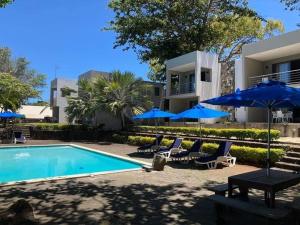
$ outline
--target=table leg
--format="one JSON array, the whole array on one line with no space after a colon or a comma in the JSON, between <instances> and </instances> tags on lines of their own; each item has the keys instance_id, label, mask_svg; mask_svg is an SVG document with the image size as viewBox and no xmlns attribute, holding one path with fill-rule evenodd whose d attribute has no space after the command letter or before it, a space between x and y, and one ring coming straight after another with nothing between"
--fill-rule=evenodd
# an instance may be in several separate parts
<instances>
[{"instance_id":1,"label":"table leg","mask_svg":"<svg viewBox=\"0 0 300 225\"><path fill-rule=\"evenodd\" d=\"M233 190L233 186L231 182L228 182L228 197L231 198L233 197L233 192L232 194Z\"/></svg>"},{"instance_id":2,"label":"table leg","mask_svg":"<svg viewBox=\"0 0 300 225\"><path fill-rule=\"evenodd\" d=\"M271 191L270 193L270 197L269 202L270 200L270 206L268 207L273 208L275 208L275 193Z\"/></svg>"},{"instance_id":3,"label":"table leg","mask_svg":"<svg viewBox=\"0 0 300 225\"><path fill-rule=\"evenodd\" d=\"M265 204L269 207L270 207L270 203L269 192L265 191L264 194L265 200Z\"/></svg>"},{"instance_id":4,"label":"table leg","mask_svg":"<svg viewBox=\"0 0 300 225\"><path fill-rule=\"evenodd\" d=\"M249 189L246 187L239 187L240 193L240 198L245 201L248 201L249 200L248 195Z\"/></svg>"}]
</instances>

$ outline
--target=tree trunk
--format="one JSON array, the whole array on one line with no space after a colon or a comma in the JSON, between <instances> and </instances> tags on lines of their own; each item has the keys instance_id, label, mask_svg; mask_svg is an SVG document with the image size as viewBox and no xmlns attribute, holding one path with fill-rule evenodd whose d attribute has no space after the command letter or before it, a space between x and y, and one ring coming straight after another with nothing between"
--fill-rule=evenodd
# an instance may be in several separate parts
<instances>
[{"instance_id":1,"label":"tree trunk","mask_svg":"<svg viewBox=\"0 0 300 225\"><path fill-rule=\"evenodd\" d=\"M125 126L125 118L123 113L122 111L120 117L121 115L121 129L124 130Z\"/></svg>"}]
</instances>

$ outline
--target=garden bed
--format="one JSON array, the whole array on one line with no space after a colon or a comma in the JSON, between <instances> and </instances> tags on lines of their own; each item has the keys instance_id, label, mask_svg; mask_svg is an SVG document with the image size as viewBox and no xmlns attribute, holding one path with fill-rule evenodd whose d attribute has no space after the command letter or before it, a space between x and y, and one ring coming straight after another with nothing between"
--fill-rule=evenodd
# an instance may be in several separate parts
<instances>
[{"instance_id":1,"label":"garden bed","mask_svg":"<svg viewBox=\"0 0 300 225\"><path fill-rule=\"evenodd\" d=\"M267 140L268 134L268 130L262 129L228 129L202 128L201 131L202 137L227 138L226 139L248 140L263 141ZM161 132L165 134L176 134L180 135L181 134L195 136L200 136L200 128L190 127L177 127L161 126L157 127L153 126L135 126L132 130L136 132ZM271 130L271 140L276 140L280 138L280 131L276 130Z\"/></svg>"}]
</instances>

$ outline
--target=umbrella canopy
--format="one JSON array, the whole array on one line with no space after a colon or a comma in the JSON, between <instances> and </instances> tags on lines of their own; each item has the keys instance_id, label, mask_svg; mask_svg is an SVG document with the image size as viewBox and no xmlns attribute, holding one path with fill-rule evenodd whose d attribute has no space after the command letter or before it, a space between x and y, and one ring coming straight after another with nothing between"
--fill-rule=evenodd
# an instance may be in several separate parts
<instances>
[{"instance_id":1,"label":"umbrella canopy","mask_svg":"<svg viewBox=\"0 0 300 225\"><path fill-rule=\"evenodd\" d=\"M175 120L184 118L199 119L224 117L229 115L229 113L211 109L205 107L199 104L190 109L189 109L180 113L170 119Z\"/></svg>"},{"instance_id":2,"label":"umbrella canopy","mask_svg":"<svg viewBox=\"0 0 300 225\"><path fill-rule=\"evenodd\" d=\"M157 108L154 108L149 111L142 114L137 115L133 117L134 120L139 119L153 119L164 118L168 118L176 116L176 114L171 113L163 111L161 111L161 110Z\"/></svg>"},{"instance_id":3,"label":"umbrella canopy","mask_svg":"<svg viewBox=\"0 0 300 225\"><path fill-rule=\"evenodd\" d=\"M202 119L215 118L224 117L229 115L229 113L211 109L205 107L199 104L190 109L189 109L180 113L170 119L174 120L186 118L191 119ZM200 137L202 137L201 126L201 122L200 125Z\"/></svg>"},{"instance_id":4,"label":"umbrella canopy","mask_svg":"<svg viewBox=\"0 0 300 225\"><path fill-rule=\"evenodd\" d=\"M253 87L242 91L238 90L234 93L211 99L202 102L215 105L223 105L237 107L246 106L244 107L249 107L268 108L268 143L267 166L267 174L270 175L270 139L271 119L271 115L272 109L281 108L292 108L300 106L300 89L286 86L286 84L282 82L276 81L269 81L260 83Z\"/></svg>"},{"instance_id":5,"label":"umbrella canopy","mask_svg":"<svg viewBox=\"0 0 300 225\"><path fill-rule=\"evenodd\" d=\"M238 88L235 93L230 94L215 98L204 101L202 102L215 105L221 105L239 107L243 106L247 107L270 108L274 109L279 108L292 108L296 107L300 105L300 89L287 86L285 83L277 81L267 81L259 84L251 88L241 91Z\"/></svg>"},{"instance_id":6,"label":"umbrella canopy","mask_svg":"<svg viewBox=\"0 0 300 225\"><path fill-rule=\"evenodd\" d=\"M0 113L0 118L23 118L26 117L22 114L20 114L12 112L6 111L8 112L4 112Z\"/></svg>"}]
</instances>

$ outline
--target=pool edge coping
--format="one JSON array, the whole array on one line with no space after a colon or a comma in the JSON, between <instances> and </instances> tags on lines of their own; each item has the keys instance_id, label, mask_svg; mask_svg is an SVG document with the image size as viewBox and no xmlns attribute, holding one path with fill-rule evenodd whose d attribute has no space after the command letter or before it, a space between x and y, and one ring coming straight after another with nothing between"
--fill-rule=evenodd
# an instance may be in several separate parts
<instances>
[{"instance_id":1,"label":"pool edge coping","mask_svg":"<svg viewBox=\"0 0 300 225\"><path fill-rule=\"evenodd\" d=\"M0 146L0 150L2 148L12 148L33 147L64 146L70 146L83 149L86 150L105 155L109 156L123 160L139 164L141 165L141 168L126 169L120 170L109 171L101 172L89 173L70 175L63 176L59 176L48 178L42 178L32 179L24 181L14 181L10 182L0 183L0 187L29 184L46 182L53 181L65 180L75 178L81 178L90 177L92 178L98 175L112 174L117 173L136 171L138 171L142 170L146 167L152 167L151 163L146 162L138 160L123 156L118 155L111 153L105 152L101 150L98 150L83 146L76 144L71 143L69 144L59 144L37 145L30 145L16 146L10 145L4 146Z\"/></svg>"}]
</instances>

